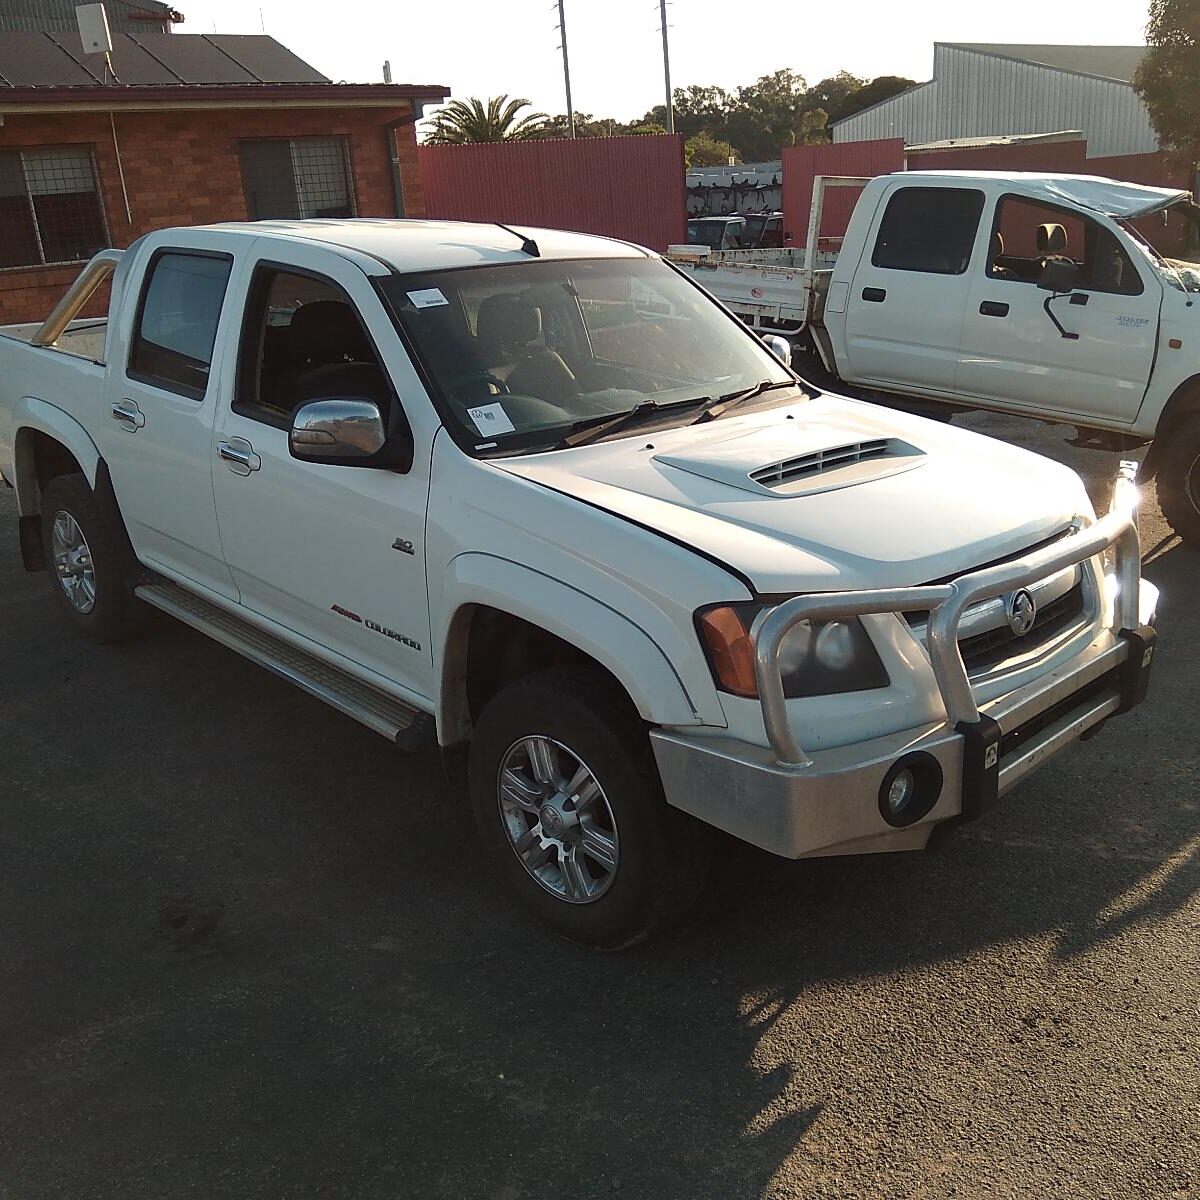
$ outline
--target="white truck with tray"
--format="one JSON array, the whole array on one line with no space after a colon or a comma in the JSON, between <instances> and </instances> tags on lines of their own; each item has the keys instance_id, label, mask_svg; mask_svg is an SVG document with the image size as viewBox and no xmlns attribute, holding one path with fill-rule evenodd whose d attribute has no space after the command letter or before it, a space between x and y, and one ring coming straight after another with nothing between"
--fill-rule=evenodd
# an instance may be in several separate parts
<instances>
[{"instance_id":1,"label":"white truck with tray","mask_svg":"<svg viewBox=\"0 0 1200 1200\"><path fill-rule=\"evenodd\" d=\"M430 807L430 845L469 871L473 823L486 861L556 931L594 946L626 946L681 914L700 888L717 829L787 858L923 848L934 830L972 819L1061 750L1143 700L1153 657L1156 590L1141 579L1133 480L1120 476L1110 513L1098 520L1076 474L1035 454L943 424L819 392L797 378L709 295L651 253L606 238L445 222L311 221L165 229L95 258L44 324L0 336L0 476L15 488L24 565L46 573L57 609L78 633L104 642L129 636L157 608L312 694L408 751L439 746L453 777L468 781L470 808L396 790L396 801ZM98 283L112 276L108 321L74 321ZM253 689L231 697L252 740L262 697ZM121 733L119 706L97 699L92 717Z\"/></svg>"},{"instance_id":2,"label":"white truck with tray","mask_svg":"<svg viewBox=\"0 0 1200 1200\"><path fill-rule=\"evenodd\" d=\"M985 408L1075 425L1086 445L1127 450L1153 440L1138 478L1157 478L1160 504L1173 529L1193 544L1200 544L1200 270L1195 263L1199 209L1187 192L1085 176L967 172L902 172L877 178L817 177L804 248L697 253L695 248L671 247L670 258L755 329L790 337L801 373L867 398L952 410ZM861 189L840 248L819 239L823 209L832 188ZM1148 222L1169 226L1180 257L1163 256L1144 235Z\"/></svg>"}]
</instances>

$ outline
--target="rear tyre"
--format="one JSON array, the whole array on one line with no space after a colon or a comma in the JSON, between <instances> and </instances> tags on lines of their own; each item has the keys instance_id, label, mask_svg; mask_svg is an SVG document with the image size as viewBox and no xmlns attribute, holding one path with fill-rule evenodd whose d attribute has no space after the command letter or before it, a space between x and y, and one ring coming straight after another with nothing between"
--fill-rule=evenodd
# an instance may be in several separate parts
<instances>
[{"instance_id":1,"label":"rear tyre","mask_svg":"<svg viewBox=\"0 0 1200 1200\"><path fill-rule=\"evenodd\" d=\"M469 757L470 796L478 833L489 862L527 908L560 935L587 946L615 950L640 942L684 915L699 896L707 871L711 848L710 829L665 803L646 731L624 695L601 673L582 668L553 668L511 684L489 702L477 722Z\"/></svg>"},{"instance_id":2,"label":"rear tyre","mask_svg":"<svg viewBox=\"0 0 1200 1200\"><path fill-rule=\"evenodd\" d=\"M1186 542L1200 548L1200 413L1189 417L1167 433L1157 474L1159 503L1165 518L1174 531Z\"/></svg>"},{"instance_id":3,"label":"rear tyre","mask_svg":"<svg viewBox=\"0 0 1200 1200\"><path fill-rule=\"evenodd\" d=\"M127 639L139 630L143 609L132 593L131 582L127 579L116 536L83 475L75 474L52 478L42 496L42 538L48 577L61 612L81 634L99 643L109 643Z\"/></svg>"}]
</instances>

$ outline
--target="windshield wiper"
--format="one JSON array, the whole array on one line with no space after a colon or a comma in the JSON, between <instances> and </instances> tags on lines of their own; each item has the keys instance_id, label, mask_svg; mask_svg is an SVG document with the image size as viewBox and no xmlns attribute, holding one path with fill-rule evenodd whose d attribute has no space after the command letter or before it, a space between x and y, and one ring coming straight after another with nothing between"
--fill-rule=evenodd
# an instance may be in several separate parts
<instances>
[{"instance_id":1,"label":"windshield wiper","mask_svg":"<svg viewBox=\"0 0 1200 1200\"><path fill-rule=\"evenodd\" d=\"M697 414L691 424L697 424L716 419L730 409L743 402L780 388L798 386L795 380L783 380L779 381L763 381L751 388L741 391L724 395L717 398L708 400Z\"/></svg>"},{"instance_id":2,"label":"windshield wiper","mask_svg":"<svg viewBox=\"0 0 1200 1200\"><path fill-rule=\"evenodd\" d=\"M633 408L615 416L589 418L575 424L572 429L558 444L563 449L592 443L607 435L617 432L634 424L643 417L664 413L676 408L715 403L711 397L699 397L668 404L661 404L652 398L648 398L636 404Z\"/></svg>"}]
</instances>

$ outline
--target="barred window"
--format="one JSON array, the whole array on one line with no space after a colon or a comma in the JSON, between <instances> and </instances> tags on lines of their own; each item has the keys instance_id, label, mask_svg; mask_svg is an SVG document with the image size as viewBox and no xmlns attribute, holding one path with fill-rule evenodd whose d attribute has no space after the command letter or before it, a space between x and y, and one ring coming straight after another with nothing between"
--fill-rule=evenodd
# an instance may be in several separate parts
<instances>
[{"instance_id":1,"label":"barred window","mask_svg":"<svg viewBox=\"0 0 1200 1200\"><path fill-rule=\"evenodd\" d=\"M344 137L330 136L289 139L248 139L240 142L239 149L248 212L251 220L351 217L355 215L347 142Z\"/></svg>"},{"instance_id":2,"label":"barred window","mask_svg":"<svg viewBox=\"0 0 1200 1200\"><path fill-rule=\"evenodd\" d=\"M79 261L83 261L110 244L103 213L94 160L89 147L59 147L0 152L0 269Z\"/></svg>"}]
</instances>

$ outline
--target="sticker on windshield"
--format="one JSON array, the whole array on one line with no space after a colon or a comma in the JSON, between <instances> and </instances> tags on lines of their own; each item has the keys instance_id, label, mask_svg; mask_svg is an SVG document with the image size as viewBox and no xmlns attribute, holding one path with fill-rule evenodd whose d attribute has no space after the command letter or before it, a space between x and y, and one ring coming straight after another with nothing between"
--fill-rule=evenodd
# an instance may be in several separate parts
<instances>
[{"instance_id":1,"label":"sticker on windshield","mask_svg":"<svg viewBox=\"0 0 1200 1200\"><path fill-rule=\"evenodd\" d=\"M494 436L514 432L515 428L500 403L468 408L468 414L480 434L487 436Z\"/></svg>"},{"instance_id":2,"label":"sticker on windshield","mask_svg":"<svg viewBox=\"0 0 1200 1200\"><path fill-rule=\"evenodd\" d=\"M438 287L407 292L409 300L417 309L422 309L446 305L450 303Z\"/></svg>"}]
</instances>

